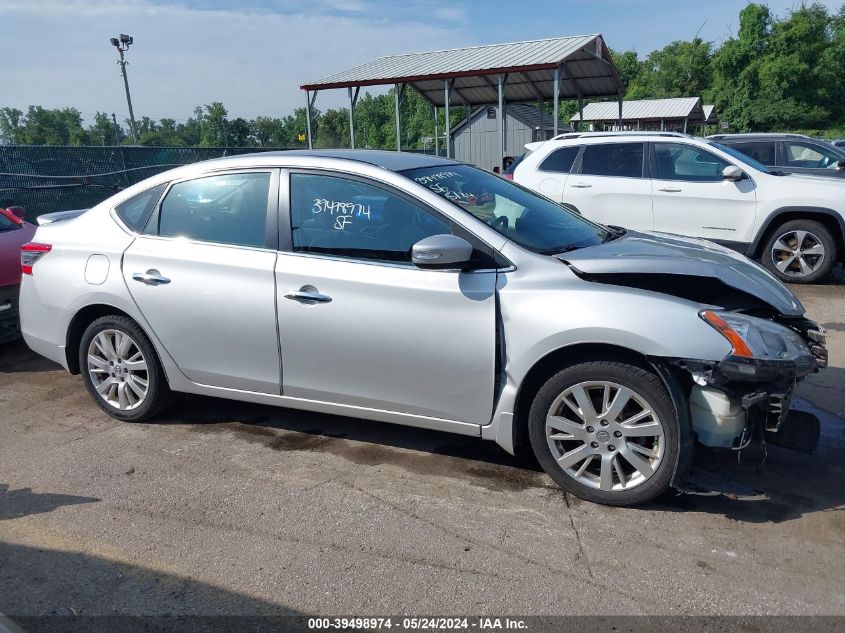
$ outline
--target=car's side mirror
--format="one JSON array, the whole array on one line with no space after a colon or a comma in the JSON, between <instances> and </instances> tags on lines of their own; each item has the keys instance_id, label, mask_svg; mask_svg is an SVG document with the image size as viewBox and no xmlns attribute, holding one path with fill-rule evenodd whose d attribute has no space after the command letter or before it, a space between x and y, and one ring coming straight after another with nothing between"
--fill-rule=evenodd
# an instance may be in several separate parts
<instances>
[{"instance_id":1,"label":"car's side mirror","mask_svg":"<svg viewBox=\"0 0 845 633\"><path fill-rule=\"evenodd\" d=\"M733 165L729 165L723 169L722 174L722 178L726 180L735 181L741 180L744 176L744 172L738 167Z\"/></svg>"},{"instance_id":2,"label":"car's side mirror","mask_svg":"<svg viewBox=\"0 0 845 633\"><path fill-rule=\"evenodd\" d=\"M420 268L431 269L445 269L459 268L470 260L473 248L469 242L457 236L449 234L441 234L424 238L413 245L411 252L411 262Z\"/></svg>"}]
</instances>

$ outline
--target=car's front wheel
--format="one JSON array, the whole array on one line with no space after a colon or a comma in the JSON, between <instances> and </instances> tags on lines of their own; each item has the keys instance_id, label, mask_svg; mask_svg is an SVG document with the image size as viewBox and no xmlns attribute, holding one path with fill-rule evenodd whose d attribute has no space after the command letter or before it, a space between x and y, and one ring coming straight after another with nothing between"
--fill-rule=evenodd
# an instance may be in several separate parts
<instances>
[{"instance_id":1,"label":"car's front wheel","mask_svg":"<svg viewBox=\"0 0 845 633\"><path fill-rule=\"evenodd\" d=\"M792 220L781 225L771 234L764 248L762 259L764 266L782 281L796 283L814 283L826 276L833 266L836 256L836 245L829 229L822 224L811 220Z\"/></svg>"},{"instance_id":2,"label":"car's front wheel","mask_svg":"<svg viewBox=\"0 0 845 633\"><path fill-rule=\"evenodd\" d=\"M540 388L531 406L528 423L530 442L538 461L550 477L565 490L590 501L612 505L634 505L650 500L668 490L679 460L679 424L671 398L661 378L654 373L638 366L619 362L594 361L575 364L555 374Z\"/></svg>"},{"instance_id":3,"label":"car's front wheel","mask_svg":"<svg viewBox=\"0 0 845 633\"><path fill-rule=\"evenodd\" d=\"M83 334L79 350L79 364L84 384L100 408L113 417L125 421L144 421L158 413L170 402L171 394L153 346L141 328L131 319L118 315L100 317L90 324Z\"/></svg>"}]
</instances>

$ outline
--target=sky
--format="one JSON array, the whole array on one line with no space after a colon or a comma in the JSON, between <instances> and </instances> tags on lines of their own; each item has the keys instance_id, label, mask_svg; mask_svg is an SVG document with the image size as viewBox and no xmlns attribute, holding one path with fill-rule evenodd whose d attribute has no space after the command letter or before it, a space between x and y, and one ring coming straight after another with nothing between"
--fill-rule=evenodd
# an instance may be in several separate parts
<instances>
[{"instance_id":1,"label":"sky","mask_svg":"<svg viewBox=\"0 0 845 633\"><path fill-rule=\"evenodd\" d=\"M675 39L690 39L696 34L717 44L735 33L744 0L673 1L657 0L399 0L9 0L0 0L0 32L3 36L0 57L0 107L77 107L89 121L95 111L115 112L120 120L129 116L115 51L108 39L124 32L136 38L127 55L129 80L136 117L188 119L196 105L222 100L232 117L283 116L305 103L300 85L384 55L600 32L614 50L636 50L641 57ZM346 90L319 93L315 106L321 109L346 105ZM777 16L800 4L798 0L769 0L768 5ZM844 0L826 0L821 3L835 11Z\"/></svg>"}]
</instances>

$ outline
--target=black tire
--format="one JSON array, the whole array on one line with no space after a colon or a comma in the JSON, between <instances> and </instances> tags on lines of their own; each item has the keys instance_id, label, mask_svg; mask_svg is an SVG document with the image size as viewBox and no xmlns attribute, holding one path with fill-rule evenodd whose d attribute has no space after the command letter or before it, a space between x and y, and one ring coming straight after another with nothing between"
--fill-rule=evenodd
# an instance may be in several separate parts
<instances>
[{"instance_id":1,"label":"black tire","mask_svg":"<svg viewBox=\"0 0 845 633\"><path fill-rule=\"evenodd\" d=\"M162 411L172 403L173 396L167 383L166 377L154 348L149 339L136 322L127 317L119 315L109 315L97 319L88 326L82 336L78 352L81 374L87 390L98 406L110 416L122 421L135 422L147 421ZM88 368L88 350L95 337L107 330L115 331L128 335L141 353L146 364L147 391L145 396L138 405L131 409L123 410L109 403L97 390Z\"/></svg>"},{"instance_id":2,"label":"black tire","mask_svg":"<svg viewBox=\"0 0 845 633\"><path fill-rule=\"evenodd\" d=\"M591 361L576 364L566 368L549 378L536 394L530 408L528 427L530 442L536 458L547 474L564 490L586 500L607 505L624 506L641 504L660 495L668 490L679 463L684 464L690 460L680 460L679 420L670 395L662 379L652 371L635 365L612 361ZM656 421L662 428L663 437L662 456L652 474L628 489L604 490L583 483L564 470L552 453L551 442L546 433L546 417L557 398L579 383L606 381L628 388L648 404L657 417ZM623 438L598 441L599 449L612 460L614 449L621 469L632 468L623 456L630 453L629 445L638 441L633 438L631 442ZM611 475L612 486L623 485L617 472ZM589 439L602 439L597 436L601 429L597 424ZM617 421L612 421L607 429L614 430ZM630 475L627 481L630 485L635 475ZM619 448L607 442L618 442ZM599 456L599 469L603 458ZM585 475L592 477L588 469ZM584 429L590 429L584 422Z\"/></svg>"},{"instance_id":3,"label":"black tire","mask_svg":"<svg viewBox=\"0 0 845 633\"><path fill-rule=\"evenodd\" d=\"M829 229L821 223L811 220L800 219L786 222L772 232L765 244L762 253L762 262L765 267L780 280L789 283L817 283L829 273L837 258L837 245ZM775 251L776 244L783 238L785 244L795 244L795 236L797 231L805 231L809 236L805 242L805 249L807 244L819 243L824 250L824 254L820 262L815 255L805 255L805 260L809 265L818 266L811 272L802 275L799 261L792 262L786 272L778 269L777 264L788 260L789 256L788 252L779 249Z\"/></svg>"}]
</instances>

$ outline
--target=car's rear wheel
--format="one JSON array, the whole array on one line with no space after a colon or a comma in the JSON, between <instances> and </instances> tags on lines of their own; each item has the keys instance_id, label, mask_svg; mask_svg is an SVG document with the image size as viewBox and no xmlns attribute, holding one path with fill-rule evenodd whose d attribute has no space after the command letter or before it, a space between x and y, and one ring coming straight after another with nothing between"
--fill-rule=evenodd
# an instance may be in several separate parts
<instances>
[{"instance_id":1,"label":"car's rear wheel","mask_svg":"<svg viewBox=\"0 0 845 633\"><path fill-rule=\"evenodd\" d=\"M79 364L85 386L100 408L113 417L125 421L145 421L158 413L171 401L171 394L153 346L144 332L133 320L123 316L112 315L99 318L89 325L83 334L79 349Z\"/></svg>"},{"instance_id":2,"label":"car's rear wheel","mask_svg":"<svg viewBox=\"0 0 845 633\"><path fill-rule=\"evenodd\" d=\"M529 436L534 453L547 474L565 490L590 501L612 505L634 505L650 500L666 491L679 462L679 426L674 406L665 385L658 375L641 367L620 362L594 361L573 365L552 376L537 392L529 413Z\"/></svg>"},{"instance_id":3,"label":"car's rear wheel","mask_svg":"<svg viewBox=\"0 0 845 633\"><path fill-rule=\"evenodd\" d=\"M781 225L772 234L764 247L762 260L765 267L782 281L796 283L815 283L828 274L832 267L836 258L836 245L829 229L819 222L808 220L792 220Z\"/></svg>"}]
</instances>

